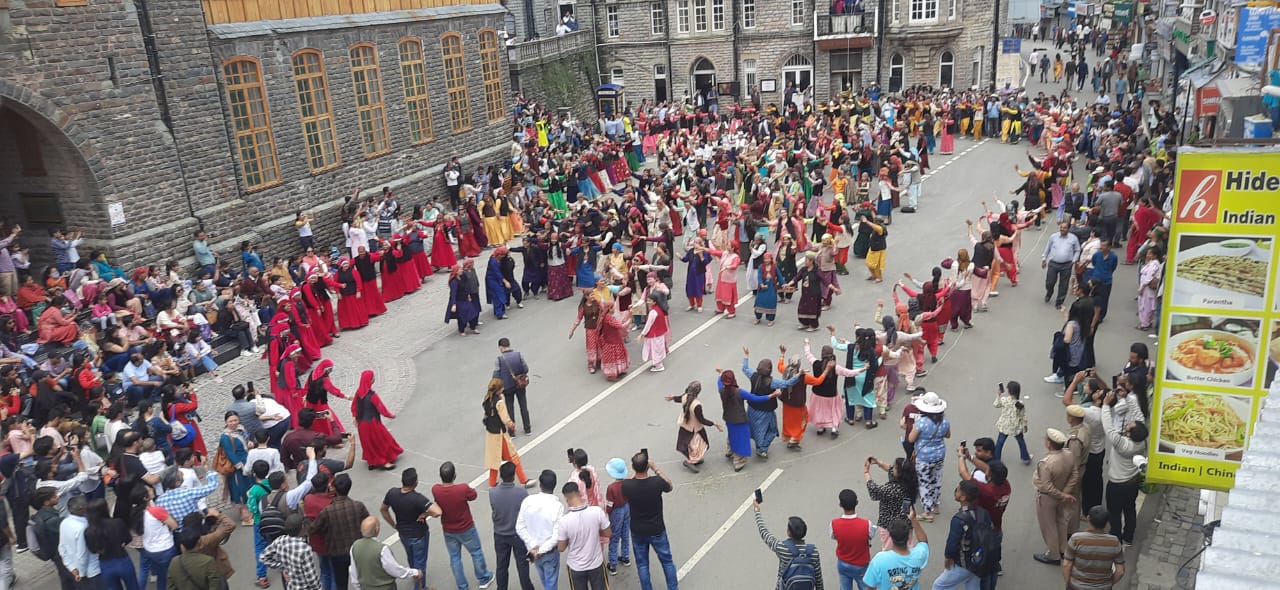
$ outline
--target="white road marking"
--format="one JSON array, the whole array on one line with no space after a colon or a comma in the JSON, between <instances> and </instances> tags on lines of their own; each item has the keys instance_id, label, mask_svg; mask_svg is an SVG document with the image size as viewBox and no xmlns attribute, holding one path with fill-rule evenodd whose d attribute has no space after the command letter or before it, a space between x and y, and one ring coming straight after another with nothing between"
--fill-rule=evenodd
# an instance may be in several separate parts
<instances>
[{"instance_id":1,"label":"white road marking","mask_svg":"<svg viewBox=\"0 0 1280 590\"><path fill-rule=\"evenodd\" d=\"M679 569L677 575L677 581L684 579L700 561L723 537L752 506L754 499L754 491L740 505L735 511ZM759 488L763 493L783 472L783 468L776 469L760 484Z\"/></svg>"}]
</instances>

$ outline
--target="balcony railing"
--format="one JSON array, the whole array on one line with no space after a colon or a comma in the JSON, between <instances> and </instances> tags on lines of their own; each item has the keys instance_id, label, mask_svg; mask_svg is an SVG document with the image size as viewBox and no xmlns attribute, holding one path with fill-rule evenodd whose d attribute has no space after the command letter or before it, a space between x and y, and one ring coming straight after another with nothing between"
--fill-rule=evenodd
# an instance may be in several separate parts
<instances>
[{"instance_id":1,"label":"balcony railing","mask_svg":"<svg viewBox=\"0 0 1280 590\"><path fill-rule=\"evenodd\" d=\"M842 14L815 14L815 39L838 37L872 36L876 34L876 13L873 9L862 13Z\"/></svg>"},{"instance_id":2,"label":"balcony railing","mask_svg":"<svg viewBox=\"0 0 1280 590\"><path fill-rule=\"evenodd\" d=\"M560 36L552 36L531 41L516 43L508 46L508 57L512 65L524 62L538 61L591 47L593 40L592 32L587 29L582 29Z\"/></svg>"}]
</instances>

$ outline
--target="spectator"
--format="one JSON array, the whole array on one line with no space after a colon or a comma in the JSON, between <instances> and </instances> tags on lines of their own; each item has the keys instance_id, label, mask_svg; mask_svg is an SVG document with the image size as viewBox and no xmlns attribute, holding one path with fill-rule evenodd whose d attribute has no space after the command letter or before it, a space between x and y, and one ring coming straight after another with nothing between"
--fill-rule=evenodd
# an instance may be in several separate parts
<instances>
[{"instance_id":1,"label":"spectator","mask_svg":"<svg viewBox=\"0 0 1280 590\"><path fill-rule=\"evenodd\" d=\"M501 380L503 384L503 394L508 411L514 414L516 408L515 404L518 400L524 435L531 434L531 426L526 397L526 387L520 383L527 384L529 368L522 355L511 348L509 339L504 337L499 339L498 346L500 353L495 362L495 367L492 377Z\"/></svg>"},{"instance_id":2,"label":"spectator","mask_svg":"<svg viewBox=\"0 0 1280 590\"><path fill-rule=\"evenodd\" d=\"M207 590L225 587L228 578L218 572L218 561L198 549L202 543L202 535L193 527L185 527L177 536L182 553L172 560L169 567L170 583L168 590Z\"/></svg>"},{"instance_id":3,"label":"spectator","mask_svg":"<svg viewBox=\"0 0 1280 590\"><path fill-rule=\"evenodd\" d=\"M89 524L86 518L87 502L83 497L73 497L68 502L68 514L58 526L57 552L63 565L70 574L73 583L70 587L76 590L94 590L99 587L101 570L98 554L90 552L86 544L85 533Z\"/></svg>"},{"instance_id":4,"label":"spectator","mask_svg":"<svg viewBox=\"0 0 1280 590\"><path fill-rule=\"evenodd\" d=\"M211 469L206 475L204 485L187 487L184 480L184 475L181 470L169 470L162 475L161 481L164 491L155 501L156 505L166 510L171 517L178 523L183 523L189 514L199 514L201 510L200 503L219 488L218 474Z\"/></svg>"},{"instance_id":5,"label":"spectator","mask_svg":"<svg viewBox=\"0 0 1280 590\"><path fill-rule=\"evenodd\" d=\"M556 528L565 508L555 496L556 474L550 470L543 470L538 479L540 493L529 496L521 504L516 523L516 531L528 550L527 557L537 568L541 584L544 590L552 590L558 587L559 556L557 548Z\"/></svg>"},{"instance_id":6,"label":"spectator","mask_svg":"<svg viewBox=\"0 0 1280 590\"><path fill-rule=\"evenodd\" d=\"M239 418L239 424L247 434L251 435L255 432L264 428L258 416L256 405L247 398L247 391L245 387L237 384L232 390L233 401L228 407L228 412L234 412Z\"/></svg>"},{"instance_id":7,"label":"spectator","mask_svg":"<svg viewBox=\"0 0 1280 590\"><path fill-rule=\"evenodd\" d=\"M1062 570L1068 590L1111 590L1123 577L1125 572L1124 561L1124 552L1119 538L1107 532L1106 528L1111 520L1111 516L1103 506L1094 506L1088 513L1089 526L1087 530L1075 533L1070 537L1063 557Z\"/></svg>"},{"instance_id":8,"label":"spectator","mask_svg":"<svg viewBox=\"0 0 1280 590\"><path fill-rule=\"evenodd\" d=\"M421 569L407 568L396 562L389 548L377 540L380 526L376 517L371 516L364 519L361 524L362 537L353 544L350 554L349 578L357 581L358 588L373 590L384 588L395 589L395 579L415 578L415 586L419 585L424 573Z\"/></svg>"},{"instance_id":9,"label":"spectator","mask_svg":"<svg viewBox=\"0 0 1280 590\"><path fill-rule=\"evenodd\" d=\"M400 488L390 488L385 495L380 510L383 519L395 529L404 548L409 566L418 571L419 575L415 576L415 587L425 589L425 574L428 555L430 530L426 519L430 517L440 517L443 513L441 507L416 491L418 484L418 476L416 468L407 468L402 472ZM353 546L353 555L357 548Z\"/></svg>"},{"instance_id":10,"label":"spectator","mask_svg":"<svg viewBox=\"0 0 1280 590\"><path fill-rule=\"evenodd\" d=\"M533 584L529 574L528 549L518 534L516 528L522 504L528 496L527 490L522 486L515 485L515 465L505 461L499 468L500 483L497 487L491 488L489 494L493 524L496 567L497 590L507 590L509 569L512 556L514 556L517 573L522 590L533 590Z\"/></svg>"},{"instance_id":11,"label":"spectator","mask_svg":"<svg viewBox=\"0 0 1280 590\"><path fill-rule=\"evenodd\" d=\"M320 439L328 446L337 446L342 444L342 439L338 434L326 435L313 428L317 417L315 410L308 408L302 408L297 414L297 427L290 431L282 438L279 448L281 462L286 469L295 469L300 462L305 458L305 451L315 440Z\"/></svg>"},{"instance_id":12,"label":"spectator","mask_svg":"<svg viewBox=\"0 0 1280 590\"><path fill-rule=\"evenodd\" d=\"M73 269L80 257L76 247L83 243L82 232L67 232L60 228L54 228L49 230L51 238L50 247L54 254L56 268L63 273L67 273Z\"/></svg>"},{"instance_id":13,"label":"spectator","mask_svg":"<svg viewBox=\"0 0 1280 590\"><path fill-rule=\"evenodd\" d=\"M217 269L216 265L218 257L209 247L207 232L202 229L194 233L194 240L192 246L199 272L196 274L207 274L210 276L214 275Z\"/></svg>"},{"instance_id":14,"label":"spectator","mask_svg":"<svg viewBox=\"0 0 1280 590\"><path fill-rule=\"evenodd\" d=\"M459 590L466 590L468 585L460 551L465 547L470 554L475 575L479 586L486 587L493 581L494 574L488 571L480 541L468 503L475 500L478 496L474 488L466 484L455 483L456 475L454 463L447 461L440 466L439 473L442 484L433 485L432 494L442 513L441 523L455 581Z\"/></svg>"},{"instance_id":15,"label":"spectator","mask_svg":"<svg viewBox=\"0 0 1280 590\"><path fill-rule=\"evenodd\" d=\"M313 554L310 547L304 538L305 526L304 518L298 514L292 514L285 519L284 534L272 541L262 552L261 561L270 568L283 570L289 590L323 590Z\"/></svg>"},{"instance_id":16,"label":"spectator","mask_svg":"<svg viewBox=\"0 0 1280 590\"><path fill-rule=\"evenodd\" d=\"M913 510L906 519L895 520L888 527L892 548L878 552L869 563L862 582L868 590L919 590L919 581L921 573L929 559L929 549L927 536ZM908 548L908 543L913 533L916 540L914 547Z\"/></svg>"},{"instance_id":17,"label":"spectator","mask_svg":"<svg viewBox=\"0 0 1280 590\"><path fill-rule=\"evenodd\" d=\"M558 550L566 555L566 564L571 580L570 588L586 590L607 590L601 539L610 537L611 532L609 520L601 508L587 504L577 482L566 482L562 490L568 509L562 517L557 528Z\"/></svg>"},{"instance_id":18,"label":"spectator","mask_svg":"<svg viewBox=\"0 0 1280 590\"><path fill-rule=\"evenodd\" d=\"M758 532L766 545L779 559L776 589L783 590L787 581L788 570L802 566L806 561L812 571L814 590L824 590L819 555L814 545L805 543L804 538L807 533L807 525L801 518L794 516L788 518L787 530L788 538L784 541L780 541L766 528L759 501L753 501ZM801 560L801 564L797 564L796 560Z\"/></svg>"},{"instance_id":19,"label":"spectator","mask_svg":"<svg viewBox=\"0 0 1280 590\"><path fill-rule=\"evenodd\" d=\"M15 224L10 231L9 235L0 240L0 292L8 293L12 294L18 292L18 283L15 265L10 253L11 244L22 231L21 226Z\"/></svg>"},{"instance_id":20,"label":"spectator","mask_svg":"<svg viewBox=\"0 0 1280 590\"><path fill-rule=\"evenodd\" d=\"M326 472L319 472L312 479L312 490L303 500L303 514L309 523L314 521L322 510L332 503L334 495L331 484L331 477ZM336 586L332 560L328 554L323 533L309 532L308 541L312 551L318 556L320 583L325 590L333 590Z\"/></svg>"},{"instance_id":21,"label":"spectator","mask_svg":"<svg viewBox=\"0 0 1280 590\"><path fill-rule=\"evenodd\" d=\"M663 518L663 507L662 494L673 492L673 484L655 464L651 464L646 453L638 453L632 457L632 465L635 475L623 483L623 494L631 508L632 528L632 539L635 551L638 576L643 590L652 590L649 572L649 549L652 547L661 565L668 590L678 590L677 572L672 556Z\"/></svg>"},{"instance_id":22,"label":"spectator","mask_svg":"<svg viewBox=\"0 0 1280 590\"><path fill-rule=\"evenodd\" d=\"M963 587L967 590L977 590L981 587L994 588L999 568L994 564L980 566L974 562L975 544L975 530L985 526L992 526L990 515L978 503L980 493L977 484L971 481L963 481L956 487L954 497L960 506L956 514L952 517L945 549L945 559L944 572L934 581L933 590L944 590ZM973 569L990 569L991 573L980 575ZM985 559L996 559L998 564L999 556L984 555Z\"/></svg>"},{"instance_id":23,"label":"spectator","mask_svg":"<svg viewBox=\"0 0 1280 590\"><path fill-rule=\"evenodd\" d=\"M605 497L605 510L610 519L612 535L609 540L608 569L610 575L617 575L617 564L630 565L631 533L630 507L623 493L623 484L628 472L625 462L620 458L613 458L606 465L606 470L615 481L607 487Z\"/></svg>"},{"instance_id":24,"label":"spectator","mask_svg":"<svg viewBox=\"0 0 1280 590\"><path fill-rule=\"evenodd\" d=\"M350 476L344 473L336 476L332 484L335 494L332 503L323 509L310 524L309 531L313 533L323 533L326 551L333 568L336 587L340 590L346 590L348 586L351 549L356 540L362 538L361 523L370 515L364 504L349 497L352 484Z\"/></svg>"},{"instance_id":25,"label":"spectator","mask_svg":"<svg viewBox=\"0 0 1280 590\"><path fill-rule=\"evenodd\" d=\"M849 590L855 585L861 590L865 590L866 586L862 581L871 558L871 548L879 538L877 527L868 520L857 515L858 498L856 492L850 489L843 489L839 494L838 499L843 515L831 520L831 538L836 541L837 570L839 577L840 590Z\"/></svg>"}]
</instances>

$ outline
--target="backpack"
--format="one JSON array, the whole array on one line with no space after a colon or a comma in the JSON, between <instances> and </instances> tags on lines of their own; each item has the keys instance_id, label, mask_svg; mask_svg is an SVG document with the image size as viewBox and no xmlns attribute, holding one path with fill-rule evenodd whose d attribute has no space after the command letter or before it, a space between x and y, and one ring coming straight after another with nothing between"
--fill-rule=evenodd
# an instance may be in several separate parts
<instances>
[{"instance_id":1,"label":"backpack","mask_svg":"<svg viewBox=\"0 0 1280 590\"><path fill-rule=\"evenodd\" d=\"M55 528L61 521L60 515L56 514L52 516L38 511L29 519L26 534L27 545L32 555L43 561L49 561L56 553L58 545L56 535L50 536L48 529L50 521Z\"/></svg>"},{"instance_id":2,"label":"backpack","mask_svg":"<svg viewBox=\"0 0 1280 590\"><path fill-rule=\"evenodd\" d=\"M794 556L788 564L782 573L779 588L783 590L814 590L816 586L816 576L813 555L815 548L813 544L806 544L802 552L791 539L787 539L785 544Z\"/></svg>"},{"instance_id":3,"label":"backpack","mask_svg":"<svg viewBox=\"0 0 1280 590\"><path fill-rule=\"evenodd\" d=\"M984 577L998 572L1001 555L1001 534L995 531L990 517L984 509L977 507L962 513L959 516L964 526L964 536L962 542L963 565L969 571L980 577Z\"/></svg>"},{"instance_id":4,"label":"backpack","mask_svg":"<svg viewBox=\"0 0 1280 590\"><path fill-rule=\"evenodd\" d=\"M286 502L282 507L281 502L285 495L284 489L270 492L260 500L260 517L258 526L260 535L269 543L284 534L286 518L292 513Z\"/></svg>"}]
</instances>

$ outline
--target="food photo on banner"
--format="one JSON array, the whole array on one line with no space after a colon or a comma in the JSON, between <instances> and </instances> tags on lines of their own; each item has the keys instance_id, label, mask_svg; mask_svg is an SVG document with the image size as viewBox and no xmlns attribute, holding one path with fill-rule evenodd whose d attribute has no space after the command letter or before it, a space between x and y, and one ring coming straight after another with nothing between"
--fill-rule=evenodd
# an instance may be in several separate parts
<instances>
[{"instance_id":1,"label":"food photo on banner","mask_svg":"<svg viewBox=\"0 0 1280 590\"><path fill-rule=\"evenodd\" d=\"M1280 295L1277 283L1276 241L1280 234L1276 220L1280 207L1280 149L1183 148L1178 155L1170 231L1171 252L1167 263L1158 350L1161 368L1156 377L1147 481L1219 490L1232 489L1235 472L1247 451L1261 401L1270 387L1280 387L1276 376L1280 357Z\"/></svg>"}]
</instances>

